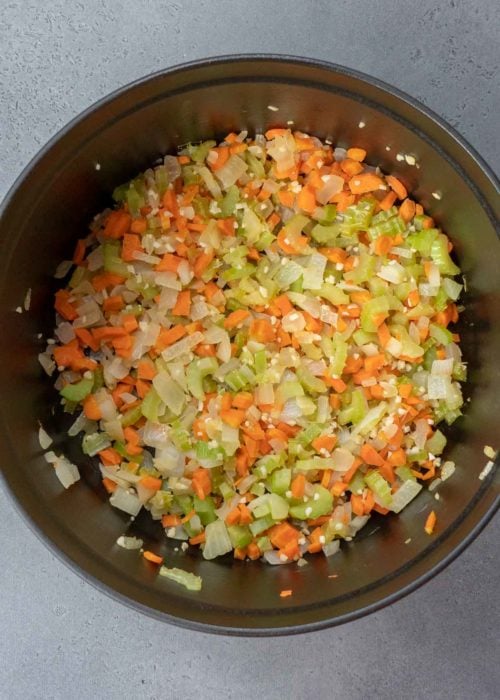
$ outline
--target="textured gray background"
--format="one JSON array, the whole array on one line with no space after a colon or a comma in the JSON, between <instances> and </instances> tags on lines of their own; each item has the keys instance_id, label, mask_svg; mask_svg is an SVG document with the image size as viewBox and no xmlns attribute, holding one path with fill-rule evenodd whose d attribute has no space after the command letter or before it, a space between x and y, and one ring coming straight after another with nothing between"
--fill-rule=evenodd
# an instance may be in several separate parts
<instances>
[{"instance_id":1,"label":"textured gray background","mask_svg":"<svg viewBox=\"0 0 500 700\"><path fill-rule=\"evenodd\" d=\"M170 627L140 615L104 597L58 562L35 538L0 491L0 700L33 699L231 698L296 699L322 697L356 700L376 698L486 700L499 697L498 599L499 569L495 560L500 526L498 517L456 562L422 589L388 609L340 628L288 639L239 639L207 636ZM285 0L111 1L0 0L0 197L27 162L55 131L89 104L124 83L171 64L220 53L269 51L318 57L350 66L386 80L420 99L456 126L498 172L500 153L497 136L499 13L495 0L400 1L392 0Z\"/></svg>"}]
</instances>

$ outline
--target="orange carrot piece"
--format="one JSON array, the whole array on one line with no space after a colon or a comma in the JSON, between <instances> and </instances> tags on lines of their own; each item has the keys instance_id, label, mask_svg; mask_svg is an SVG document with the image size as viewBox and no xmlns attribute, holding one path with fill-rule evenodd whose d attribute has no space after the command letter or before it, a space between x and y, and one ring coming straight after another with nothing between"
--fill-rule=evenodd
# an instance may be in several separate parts
<instances>
[{"instance_id":1,"label":"orange carrot piece","mask_svg":"<svg viewBox=\"0 0 500 700\"><path fill-rule=\"evenodd\" d=\"M191 294L190 290L183 290L178 293L177 299L173 309L172 310L172 314L175 316L189 316L191 305Z\"/></svg>"},{"instance_id":2,"label":"orange carrot piece","mask_svg":"<svg viewBox=\"0 0 500 700\"><path fill-rule=\"evenodd\" d=\"M245 309L237 309L229 314L225 319L223 324L225 329L228 330L235 328L241 324L250 316L250 312Z\"/></svg>"},{"instance_id":3,"label":"orange carrot piece","mask_svg":"<svg viewBox=\"0 0 500 700\"><path fill-rule=\"evenodd\" d=\"M437 517L435 511L431 511L428 516L425 523L424 528L425 532L429 535L432 535L434 531L437 520Z\"/></svg>"},{"instance_id":4,"label":"orange carrot piece","mask_svg":"<svg viewBox=\"0 0 500 700\"><path fill-rule=\"evenodd\" d=\"M224 422L232 427L238 428L242 423L245 419L246 416L245 411L237 409L230 408L228 409L220 411L220 417Z\"/></svg>"},{"instance_id":5,"label":"orange carrot piece","mask_svg":"<svg viewBox=\"0 0 500 700\"><path fill-rule=\"evenodd\" d=\"M122 210L111 211L108 217L106 223L103 233L104 236L108 238L117 239L121 238L129 229L131 218L129 214Z\"/></svg>"},{"instance_id":6,"label":"orange carrot piece","mask_svg":"<svg viewBox=\"0 0 500 700\"><path fill-rule=\"evenodd\" d=\"M349 188L353 194L364 194L378 190L381 185L383 185L383 180L378 176L373 173L360 173L352 177L349 182Z\"/></svg>"},{"instance_id":7,"label":"orange carrot piece","mask_svg":"<svg viewBox=\"0 0 500 700\"><path fill-rule=\"evenodd\" d=\"M156 565L160 565L163 564L164 558L148 550L143 551L143 557L148 561Z\"/></svg>"},{"instance_id":8,"label":"orange carrot piece","mask_svg":"<svg viewBox=\"0 0 500 700\"><path fill-rule=\"evenodd\" d=\"M94 394L89 394L86 398L83 403L83 410L86 417L90 420L101 420L102 414L100 407L96 399Z\"/></svg>"},{"instance_id":9,"label":"orange carrot piece","mask_svg":"<svg viewBox=\"0 0 500 700\"><path fill-rule=\"evenodd\" d=\"M162 479L147 475L142 477L139 482L143 487L150 490L157 491L161 489L162 485Z\"/></svg>"},{"instance_id":10,"label":"orange carrot piece","mask_svg":"<svg viewBox=\"0 0 500 700\"><path fill-rule=\"evenodd\" d=\"M361 162L366 158L367 153L365 149L356 147L352 147L347 150L347 157L351 159L356 161Z\"/></svg>"},{"instance_id":11,"label":"orange carrot piece","mask_svg":"<svg viewBox=\"0 0 500 700\"><path fill-rule=\"evenodd\" d=\"M407 223L411 221L414 217L416 212L416 206L414 201L408 198L406 198L401 205L399 209L399 214L402 219Z\"/></svg>"},{"instance_id":12,"label":"orange carrot piece","mask_svg":"<svg viewBox=\"0 0 500 700\"><path fill-rule=\"evenodd\" d=\"M135 261L134 253L143 251L140 238L137 234L131 233L125 233L123 237L122 251L121 256L123 260L127 262L131 262Z\"/></svg>"},{"instance_id":13,"label":"orange carrot piece","mask_svg":"<svg viewBox=\"0 0 500 700\"><path fill-rule=\"evenodd\" d=\"M314 449L319 452L323 449L328 450L326 451L331 452L335 446L337 439L335 435L323 435L325 436L320 436L314 439L311 444Z\"/></svg>"},{"instance_id":14,"label":"orange carrot piece","mask_svg":"<svg viewBox=\"0 0 500 700\"><path fill-rule=\"evenodd\" d=\"M399 199L402 200L406 199L408 193L406 188L401 181L394 176L388 175L386 178L387 183L396 194Z\"/></svg>"}]
</instances>

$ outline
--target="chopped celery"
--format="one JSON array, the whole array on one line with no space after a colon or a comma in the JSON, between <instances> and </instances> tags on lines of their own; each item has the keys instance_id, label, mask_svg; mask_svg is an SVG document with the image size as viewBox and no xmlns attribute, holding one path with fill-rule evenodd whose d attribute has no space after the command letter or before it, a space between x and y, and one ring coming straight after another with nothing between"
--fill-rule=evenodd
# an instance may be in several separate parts
<instances>
[{"instance_id":1,"label":"chopped celery","mask_svg":"<svg viewBox=\"0 0 500 700\"><path fill-rule=\"evenodd\" d=\"M364 303L361 313L361 328L366 332L376 332L379 325L378 318L385 319L389 313L390 305L389 298L386 296L378 296Z\"/></svg>"},{"instance_id":2,"label":"chopped celery","mask_svg":"<svg viewBox=\"0 0 500 700\"><path fill-rule=\"evenodd\" d=\"M350 405L339 412L338 422L342 425L346 425L348 423L359 424L368 412L368 404L364 392L360 387L352 391Z\"/></svg>"},{"instance_id":3,"label":"chopped celery","mask_svg":"<svg viewBox=\"0 0 500 700\"><path fill-rule=\"evenodd\" d=\"M426 441L425 446L425 450L435 455L441 455L447 443L446 437L438 428L431 437Z\"/></svg>"},{"instance_id":4,"label":"chopped celery","mask_svg":"<svg viewBox=\"0 0 500 700\"><path fill-rule=\"evenodd\" d=\"M365 481L368 486L373 492L376 497L384 507L389 507L392 501L391 488L389 484L381 475L378 471L371 471L365 475Z\"/></svg>"},{"instance_id":5,"label":"chopped celery","mask_svg":"<svg viewBox=\"0 0 500 700\"><path fill-rule=\"evenodd\" d=\"M205 394L203 386L203 379L209 375L217 371L219 365L216 359L212 357L207 357L191 362L186 371L187 383L187 387L192 395L199 400L204 400Z\"/></svg>"},{"instance_id":6,"label":"chopped celery","mask_svg":"<svg viewBox=\"0 0 500 700\"><path fill-rule=\"evenodd\" d=\"M457 274L461 271L453 262L448 251L448 238L443 234L439 234L435 240L432 243L430 251L430 256L438 268L441 273L452 276Z\"/></svg>"},{"instance_id":7,"label":"chopped celery","mask_svg":"<svg viewBox=\"0 0 500 700\"><path fill-rule=\"evenodd\" d=\"M165 405L154 388L152 388L146 395L141 405L141 412L144 417L153 422L158 422L160 416L165 412Z\"/></svg>"},{"instance_id":8,"label":"chopped celery","mask_svg":"<svg viewBox=\"0 0 500 700\"><path fill-rule=\"evenodd\" d=\"M178 568L168 568L162 565L159 571L160 575L184 586L187 590L194 591L200 591L202 587L202 578L194 574Z\"/></svg>"},{"instance_id":9,"label":"chopped celery","mask_svg":"<svg viewBox=\"0 0 500 700\"><path fill-rule=\"evenodd\" d=\"M333 497L329 490L318 484L312 485L312 493L306 502L298 503L290 506L290 515L294 518L301 520L315 519L330 512L333 504Z\"/></svg>"},{"instance_id":10,"label":"chopped celery","mask_svg":"<svg viewBox=\"0 0 500 700\"><path fill-rule=\"evenodd\" d=\"M327 390L326 383L319 378L315 376L308 370L303 367L299 367L297 370L297 376L300 382L304 388L307 392L316 394L319 393L325 393Z\"/></svg>"},{"instance_id":11,"label":"chopped celery","mask_svg":"<svg viewBox=\"0 0 500 700\"><path fill-rule=\"evenodd\" d=\"M89 378L84 378L74 384L69 384L62 388L60 392L62 397L71 402L82 402L92 391L94 382L93 377Z\"/></svg>"},{"instance_id":12,"label":"chopped celery","mask_svg":"<svg viewBox=\"0 0 500 700\"><path fill-rule=\"evenodd\" d=\"M325 245L329 246L335 244L335 240L340 232L340 224L336 223L327 224L325 223L317 223L311 231L311 235L314 240L321 245Z\"/></svg>"},{"instance_id":13,"label":"chopped celery","mask_svg":"<svg viewBox=\"0 0 500 700\"><path fill-rule=\"evenodd\" d=\"M84 436L82 443L82 449L85 454L91 457L93 457L101 451L110 447L112 443L105 433L92 433Z\"/></svg>"},{"instance_id":14,"label":"chopped celery","mask_svg":"<svg viewBox=\"0 0 500 700\"><path fill-rule=\"evenodd\" d=\"M249 528L251 532L254 537L267 530L274 525L274 521L269 514L265 516L257 519L250 523Z\"/></svg>"},{"instance_id":15,"label":"chopped celery","mask_svg":"<svg viewBox=\"0 0 500 700\"><path fill-rule=\"evenodd\" d=\"M253 539L253 535L248 526L244 525L229 525L227 529L233 548L243 548L247 546Z\"/></svg>"},{"instance_id":16,"label":"chopped celery","mask_svg":"<svg viewBox=\"0 0 500 700\"><path fill-rule=\"evenodd\" d=\"M291 479L291 468L283 468L272 472L268 480L267 484L270 491L279 495L283 496L290 487Z\"/></svg>"}]
</instances>

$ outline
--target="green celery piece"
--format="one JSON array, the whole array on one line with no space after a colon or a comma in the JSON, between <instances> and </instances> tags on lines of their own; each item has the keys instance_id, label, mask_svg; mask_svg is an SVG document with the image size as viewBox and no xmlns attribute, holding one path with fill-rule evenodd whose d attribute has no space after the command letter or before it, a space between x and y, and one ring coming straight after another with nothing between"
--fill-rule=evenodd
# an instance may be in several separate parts
<instances>
[{"instance_id":1,"label":"green celery piece","mask_svg":"<svg viewBox=\"0 0 500 700\"><path fill-rule=\"evenodd\" d=\"M140 404L130 409L125 413L123 414L122 421L122 427L125 428L129 426L134 425L142 416L142 404Z\"/></svg>"},{"instance_id":2,"label":"green celery piece","mask_svg":"<svg viewBox=\"0 0 500 700\"><path fill-rule=\"evenodd\" d=\"M409 234L406 241L409 246L419 252L425 257L430 257L432 244L437 238L439 233L438 229L431 228L429 229L420 230L414 233Z\"/></svg>"},{"instance_id":3,"label":"green celery piece","mask_svg":"<svg viewBox=\"0 0 500 700\"><path fill-rule=\"evenodd\" d=\"M250 171L254 174L257 179L264 179L266 175L264 166L263 162L249 151L247 150L244 157L249 167Z\"/></svg>"},{"instance_id":4,"label":"green celery piece","mask_svg":"<svg viewBox=\"0 0 500 700\"><path fill-rule=\"evenodd\" d=\"M364 478L360 471L358 470L348 485L348 489L354 494L358 494L363 491L366 485Z\"/></svg>"},{"instance_id":5,"label":"green celery piece","mask_svg":"<svg viewBox=\"0 0 500 700\"><path fill-rule=\"evenodd\" d=\"M104 375L103 368L99 366L93 370L93 382L92 393L96 392L100 389L104 387Z\"/></svg>"},{"instance_id":6,"label":"green celery piece","mask_svg":"<svg viewBox=\"0 0 500 700\"><path fill-rule=\"evenodd\" d=\"M260 518L258 518L251 523L250 522L249 528L251 532L254 537L267 530L275 524L273 520L270 515Z\"/></svg>"},{"instance_id":7,"label":"green celery piece","mask_svg":"<svg viewBox=\"0 0 500 700\"><path fill-rule=\"evenodd\" d=\"M264 350L260 350L255 353L254 358L254 368L255 372L258 377L264 374L267 368L267 364L266 351Z\"/></svg>"},{"instance_id":8,"label":"green celery piece","mask_svg":"<svg viewBox=\"0 0 500 700\"><path fill-rule=\"evenodd\" d=\"M368 250L364 247L360 250L359 261L357 267L345 274L346 280L359 284L366 282L374 276L376 264L376 257L370 254Z\"/></svg>"},{"instance_id":9,"label":"green celery piece","mask_svg":"<svg viewBox=\"0 0 500 700\"><path fill-rule=\"evenodd\" d=\"M448 240L447 236L443 234L439 234L433 242L431 246L430 255L432 259L442 274L453 276L459 274L460 270L453 262L448 251Z\"/></svg>"},{"instance_id":10,"label":"green celery piece","mask_svg":"<svg viewBox=\"0 0 500 700\"><path fill-rule=\"evenodd\" d=\"M320 435L323 429L319 424L312 423L298 433L293 439L293 441L301 445L302 447L306 447L308 445L316 438Z\"/></svg>"},{"instance_id":11,"label":"green celery piece","mask_svg":"<svg viewBox=\"0 0 500 700\"><path fill-rule=\"evenodd\" d=\"M277 393L280 401L285 402L289 399L304 395L304 389L299 381L288 380L281 383L278 388Z\"/></svg>"},{"instance_id":12,"label":"green celery piece","mask_svg":"<svg viewBox=\"0 0 500 700\"><path fill-rule=\"evenodd\" d=\"M368 300L363 306L361 312L361 328L366 332L377 332L378 326L379 325L374 322L373 317L381 314L388 314L390 307L390 303L387 296L381 296Z\"/></svg>"},{"instance_id":13,"label":"green celery piece","mask_svg":"<svg viewBox=\"0 0 500 700\"><path fill-rule=\"evenodd\" d=\"M249 263L247 263L238 268L234 267L230 268L223 271L220 275L222 279L226 282L252 277L255 271L255 266Z\"/></svg>"},{"instance_id":14,"label":"green celery piece","mask_svg":"<svg viewBox=\"0 0 500 700\"><path fill-rule=\"evenodd\" d=\"M69 384L62 388L59 394L68 401L77 403L83 401L92 391L94 382L93 377L89 378L84 378L74 384Z\"/></svg>"},{"instance_id":15,"label":"green celery piece","mask_svg":"<svg viewBox=\"0 0 500 700\"><path fill-rule=\"evenodd\" d=\"M349 406L340 411L338 418L338 422L342 425L346 425L348 423L358 424L365 416L368 410L368 406L365 395L361 388L358 388L353 391L351 395L351 401Z\"/></svg>"},{"instance_id":16,"label":"green celery piece","mask_svg":"<svg viewBox=\"0 0 500 700\"><path fill-rule=\"evenodd\" d=\"M70 288L74 289L86 279L87 279L89 274L87 269L80 266L75 268L70 279L69 284Z\"/></svg>"},{"instance_id":17,"label":"green celery piece","mask_svg":"<svg viewBox=\"0 0 500 700\"><path fill-rule=\"evenodd\" d=\"M126 199L129 211L132 216L135 217L139 216L140 210L145 204L145 200L142 194L138 190L138 185L137 181L130 184L128 189L126 193Z\"/></svg>"},{"instance_id":18,"label":"green celery piece","mask_svg":"<svg viewBox=\"0 0 500 700\"><path fill-rule=\"evenodd\" d=\"M205 399L205 392L203 386L203 379L217 371L219 365L216 359L212 357L206 357L199 360L194 360L188 367L186 372L188 391L197 399L201 401Z\"/></svg>"},{"instance_id":19,"label":"green celery piece","mask_svg":"<svg viewBox=\"0 0 500 700\"><path fill-rule=\"evenodd\" d=\"M264 224L262 221L251 208L247 206L244 210L241 225L242 234L245 240L252 246L258 241L264 229Z\"/></svg>"},{"instance_id":20,"label":"green celery piece","mask_svg":"<svg viewBox=\"0 0 500 700\"><path fill-rule=\"evenodd\" d=\"M464 382L467 378L467 368L465 364L460 362L455 362L452 373L452 377L457 381Z\"/></svg>"},{"instance_id":21,"label":"green celery piece","mask_svg":"<svg viewBox=\"0 0 500 700\"><path fill-rule=\"evenodd\" d=\"M314 226L311 231L311 236L318 244L327 246L334 245L337 238L340 232L340 224L337 222L328 224L324 223L319 223Z\"/></svg>"},{"instance_id":22,"label":"green celery piece","mask_svg":"<svg viewBox=\"0 0 500 700\"><path fill-rule=\"evenodd\" d=\"M240 189L235 185L233 185L228 188L224 197L219 203L219 207L221 210L220 216L224 219L233 215L236 204L240 201Z\"/></svg>"},{"instance_id":23,"label":"green celery piece","mask_svg":"<svg viewBox=\"0 0 500 700\"><path fill-rule=\"evenodd\" d=\"M327 300L335 306L349 303L349 296L341 289L336 285L324 282L319 290L310 290L315 296L319 296Z\"/></svg>"},{"instance_id":24,"label":"green celery piece","mask_svg":"<svg viewBox=\"0 0 500 700\"><path fill-rule=\"evenodd\" d=\"M449 298L442 286L438 291L438 292L434 299L434 306L436 311L444 311L448 304Z\"/></svg>"},{"instance_id":25,"label":"green celery piece","mask_svg":"<svg viewBox=\"0 0 500 700\"><path fill-rule=\"evenodd\" d=\"M308 370L303 367L298 367L296 371L297 377L304 388L308 393L315 393L313 394L321 393L319 394L327 392L327 387L325 383L319 378L315 376Z\"/></svg>"},{"instance_id":26,"label":"green celery piece","mask_svg":"<svg viewBox=\"0 0 500 700\"><path fill-rule=\"evenodd\" d=\"M429 331L431 338L435 339L438 345L447 345L453 342L453 337L451 332L446 328L438 324L431 323L429 326Z\"/></svg>"},{"instance_id":27,"label":"green celery piece","mask_svg":"<svg viewBox=\"0 0 500 700\"><path fill-rule=\"evenodd\" d=\"M193 498L188 495L174 495L174 501L179 507L185 516L193 510Z\"/></svg>"},{"instance_id":28,"label":"green celery piece","mask_svg":"<svg viewBox=\"0 0 500 700\"><path fill-rule=\"evenodd\" d=\"M196 513L199 517L201 521L203 526L205 526L211 522L215 521L217 519L217 515L215 512L215 504L211 496L206 496L204 500L199 499L197 496L194 496L193 503L194 509Z\"/></svg>"},{"instance_id":29,"label":"green celery piece","mask_svg":"<svg viewBox=\"0 0 500 700\"><path fill-rule=\"evenodd\" d=\"M331 512L333 504L333 497L329 490L318 484L314 484L312 488L312 496L305 502L301 502L290 506L289 512L291 517L300 520L314 519ZM317 500L313 500L317 494Z\"/></svg>"},{"instance_id":30,"label":"green celery piece","mask_svg":"<svg viewBox=\"0 0 500 700\"><path fill-rule=\"evenodd\" d=\"M244 525L231 525L227 527L228 532L233 548L243 548L250 544L253 539L253 535L248 526Z\"/></svg>"},{"instance_id":31,"label":"green celery piece","mask_svg":"<svg viewBox=\"0 0 500 700\"><path fill-rule=\"evenodd\" d=\"M327 225L335 221L337 214L337 208L335 204L327 204L322 207L322 211L321 216L319 219L320 223Z\"/></svg>"},{"instance_id":32,"label":"green celery piece","mask_svg":"<svg viewBox=\"0 0 500 700\"><path fill-rule=\"evenodd\" d=\"M291 479L291 468L282 468L272 472L267 483L269 490L273 493L283 496L290 487Z\"/></svg>"},{"instance_id":33,"label":"green celery piece","mask_svg":"<svg viewBox=\"0 0 500 700\"><path fill-rule=\"evenodd\" d=\"M260 458L256 463L252 471L260 478L265 478L278 468L283 465L283 456L276 454L271 454Z\"/></svg>"},{"instance_id":34,"label":"green celery piece","mask_svg":"<svg viewBox=\"0 0 500 700\"><path fill-rule=\"evenodd\" d=\"M343 371L347 359L348 347L346 342L339 334L335 334L332 342L333 342L334 357L330 364L329 373L332 377L334 375L340 377Z\"/></svg>"},{"instance_id":35,"label":"green celery piece","mask_svg":"<svg viewBox=\"0 0 500 700\"><path fill-rule=\"evenodd\" d=\"M264 552L273 550L273 546L268 536L263 536L259 538L258 538L256 543L259 548L260 552L264 553Z\"/></svg>"},{"instance_id":36,"label":"green celery piece","mask_svg":"<svg viewBox=\"0 0 500 700\"><path fill-rule=\"evenodd\" d=\"M256 482L251 486L250 491L253 495L260 496L264 495L265 491L266 491L265 484L261 482Z\"/></svg>"},{"instance_id":37,"label":"green celery piece","mask_svg":"<svg viewBox=\"0 0 500 700\"><path fill-rule=\"evenodd\" d=\"M425 446L425 450L435 455L441 455L447 443L447 440L444 434L438 429L437 429L433 435L426 441Z\"/></svg>"},{"instance_id":38,"label":"green celery piece","mask_svg":"<svg viewBox=\"0 0 500 700\"><path fill-rule=\"evenodd\" d=\"M169 181L167 171L165 166L158 166L155 170L155 179L156 187L158 191L158 194L162 197L168 187Z\"/></svg>"},{"instance_id":39,"label":"green celery piece","mask_svg":"<svg viewBox=\"0 0 500 700\"><path fill-rule=\"evenodd\" d=\"M207 140L198 145L188 144L187 150L191 159L196 163L200 164L204 162L210 150L216 146L216 142L212 140Z\"/></svg>"},{"instance_id":40,"label":"green celery piece","mask_svg":"<svg viewBox=\"0 0 500 700\"><path fill-rule=\"evenodd\" d=\"M287 236L291 237L292 239L301 234L304 228L309 224L311 220L307 216L300 214L295 214L287 221L284 227Z\"/></svg>"},{"instance_id":41,"label":"green celery piece","mask_svg":"<svg viewBox=\"0 0 500 700\"><path fill-rule=\"evenodd\" d=\"M350 206L344 211L341 226L341 231L343 235L349 236L358 231L364 231L370 226L374 209L376 204L375 200L365 199L361 200L355 205Z\"/></svg>"},{"instance_id":42,"label":"green celery piece","mask_svg":"<svg viewBox=\"0 0 500 700\"><path fill-rule=\"evenodd\" d=\"M365 482L377 497L384 507L390 507L392 500L391 488L389 484L381 475L378 471L371 471L365 475Z\"/></svg>"},{"instance_id":43,"label":"green celery piece","mask_svg":"<svg viewBox=\"0 0 500 700\"><path fill-rule=\"evenodd\" d=\"M169 568L162 566L159 571L160 575L177 583L184 586L188 591L200 591L202 587L202 578L194 574L175 567L173 568Z\"/></svg>"},{"instance_id":44,"label":"green celery piece","mask_svg":"<svg viewBox=\"0 0 500 700\"><path fill-rule=\"evenodd\" d=\"M412 473L410 467L406 466L400 466L395 469L396 474L401 481L406 481L411 480L416 481L415 477Z\"/></svg>"},{"instance_id":45,"label":"green celery piece","mask_svg":"<svg viewBox=\"0 0 500 700\"><path fill-rule=\"evenodd\" d=\"M113 189L112 198L117 202L123 202L126 200L127 190L128 192L129 183L125 183Z\"/></svg>"},{"instance_id":46,"label":"green celery piece","mask_svg":"<svg viewBox=\"0 0 500 700\"><path fill-rule=\"evenodd\" d=\"M83 437L82 444L82 451L89 456L95 456L99 452L111 446L111 442L107 434L96 432L97 433L88 434Z\"/></svg>"},{"instance_id":47,"label":"green celery piece","mask_svg":"<svg viewBox=\"0 0 500 700\"><path fill-rule=\"evenodd\" d=\"M182 451L187 452L192 448L191 439L191 434L186 429L182 428L175 428L170 432L170 437L175 446ZM146 399L150 392L150 391L146 397Z\"/></svg>"},{"instance_id":48,"label":"green celery piece","mask_svg":"<svg viewBox=\"0 0 500 700\"><path fill-rule=\"evenodd\" d=\"M219 489L220 493L225 501L229 501L230 499L234 497L235 493L233 489L231 488L227 482L223 481L219 484Z\"/></svg>"},{"instance_id":49,"label":"green celery piece","mask_svg":"<svg viewBox=\"0 0 500 700\"><path fill-rule=\"evenodd\" d=\"M121 257L121 243L116 241L104 241L102 245L102 249L104 265L103 266L105 271L125 277L129 277L130 274L126 263L124 263Z\"/></svg>"}]
</instances>

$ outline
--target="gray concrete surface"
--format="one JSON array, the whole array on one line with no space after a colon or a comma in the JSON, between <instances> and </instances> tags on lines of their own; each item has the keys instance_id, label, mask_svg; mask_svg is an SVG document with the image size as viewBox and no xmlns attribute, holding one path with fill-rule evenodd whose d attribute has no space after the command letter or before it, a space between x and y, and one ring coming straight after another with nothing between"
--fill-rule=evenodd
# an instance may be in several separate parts
<instances>
[{"instance_id":1,"label":"gray concrete surface","mask_svg":"<svg viewBox=\"0 0 500 700\"><path fill-rule=\"evenodd\" d=\"M386 610L340 628L288 639L239 639L207 636L166 626L134 612L104 597L58 562L25 526L4 494L0 493L0 694L2 700L52 699L219 698L307 699L317 697L363 700L372 698L490 700L499 696L498 589L500 581L497 554L500 523L498 517L460 558L427 586ZM79 111L118 86L167 65L220 53L269 51L318 57L351 66L383 79L417 97L455 125L497 171L500 157L497 131L499 7L494 0L397 1L393 0L272 0L193 0L172 2L125 0L43 0L0 1L0 197L43 143Z\"/></svg>"}]
</instances>

